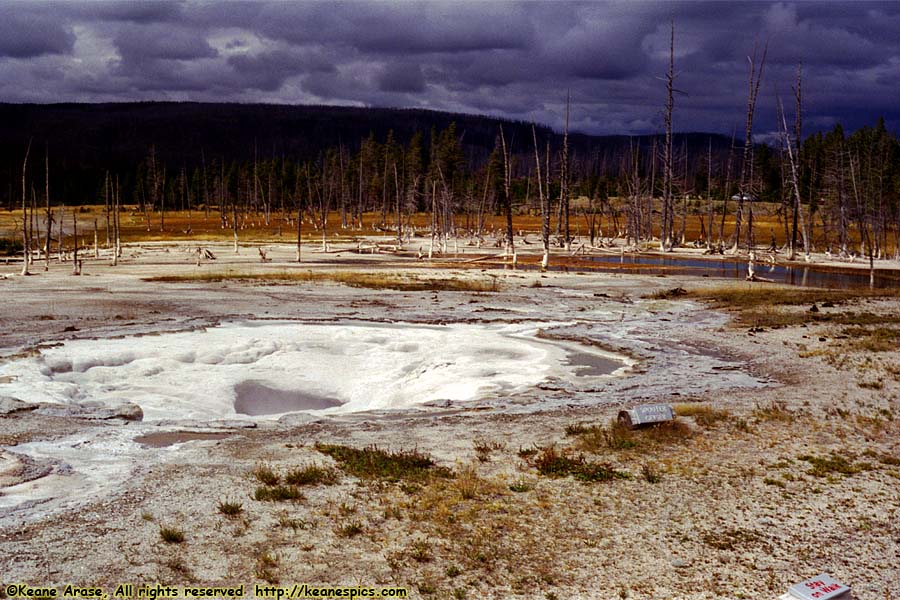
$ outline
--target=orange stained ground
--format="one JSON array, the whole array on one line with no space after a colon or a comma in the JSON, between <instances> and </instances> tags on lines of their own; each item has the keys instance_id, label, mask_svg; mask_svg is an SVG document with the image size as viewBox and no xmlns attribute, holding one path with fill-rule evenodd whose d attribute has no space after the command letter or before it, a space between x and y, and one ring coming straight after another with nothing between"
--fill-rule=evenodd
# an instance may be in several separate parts
<instances>
[{"instance_id":1,"label":"orange stained ground","mask_svg":"<svg viewBox=\"0 0 900 600\"><path fill-rule=\"evenodd\" d=\"M218 211L211 209L207 218L205 210L181 211L167 211L163 217L158 211L150 212L149 217L132 206L126 206L121 214L122 242L157 241L231 241L233 234L230 222L223 229ZM241 240L247 242L277 242L290 243L296 239L296 213L283 214L272 213L267 226L262 214L249 213L238 233ZM381 228L381 212L364 213L362 229L352 224L342 229L340 213L335 211L328 216L327 238L351 239L357 236L383 235L389 237L396 234L395 214L388 212L385 226ZM785 227L773 206L758 205L754 219L754 234L757 245L766 246L774 235L777 245L785 244ZM79 237L83 246L92 243L96 221L100 244L106 242L106 215L104 206L76 207ZM525 232L532 243L538 243L541 225L540 214L520 214L513 217L515 233ZM21 239L21 211L0 210L0 237ZM431 220L430 213L416 213L404 216L404 227L414 226L419 234L427 236ZM689 214L686 223L686 243L701 239L701 222L705 222L707 215ZM574 236L587 238L589 227L586 216L580 211L570 214L570 228ZM484 217L485 236L505 231L505 216L490 214ZM321 231L306 217L303 224L303 239L321 240ZM457 214L454 218L459 229L475 229L476 215ZM596 223L605 238L616 232L609 216L598 216ZM70 246L72 237L72 207L66 207L64 221L65 243ZM824 227L817 217L812 239L820 250L824 249ZM726 215L724 233L726 241L730 239L734 230L734 215ZM714 239L718 239L718 229L721 215L715 215ZM659 214L654 216L654 235L659 234ZM44 212L39 209L36 214L39 222L43 223ZM624 229L624 212L618 219L619 228ZM681 228L681 216L676 216L676 229ZM551 224L551 234L556 230L555 214ZM54 209L54 222L59 218L59 207ZM742 236L746 237L746 217Z\"/></svg>"}]
</instances>

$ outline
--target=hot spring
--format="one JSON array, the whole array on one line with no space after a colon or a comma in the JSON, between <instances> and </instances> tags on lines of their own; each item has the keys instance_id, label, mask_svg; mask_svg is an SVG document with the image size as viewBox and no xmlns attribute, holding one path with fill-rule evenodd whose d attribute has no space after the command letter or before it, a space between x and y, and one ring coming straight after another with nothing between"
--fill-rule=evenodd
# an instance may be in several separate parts
<instances>
[{"instance_id":1,"label":"hot spring","mask_svg":"<svg viewBox=\"0 0 900 600\"><path fill-rule=\"evenodd\" d=\"M81 406L113 406L127 402L141 406L145 421L162 420L272 419L284 414L299 411L322 415L365 411L413 408L434 401L464 401L517 394L549 380L607 376L628 365L627 359L589 346L538 337L540 329L554 326L550 323L426 325L422 324L359 322L321 323L247 320L186 332L104 339L73 340L41 351L40 355L0 365L1 393L29 402L45 402Z\"/></svg>"}]
</instances>

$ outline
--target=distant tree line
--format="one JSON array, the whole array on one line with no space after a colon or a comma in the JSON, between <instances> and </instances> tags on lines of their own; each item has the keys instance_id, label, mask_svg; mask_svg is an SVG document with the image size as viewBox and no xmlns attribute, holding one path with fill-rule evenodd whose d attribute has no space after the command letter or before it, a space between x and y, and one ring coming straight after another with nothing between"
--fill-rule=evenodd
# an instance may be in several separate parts
<instances>
[{"instance_id":1,"label":"distant tree line","mask_svg":"<svg viewBox=\"0 0 900 600\"><path fill-rule=\"evenodd\" d=\"M900 144L881 121L847 135L838 124L831 132L810 134L798 145L799 128L782 136L781 144L752 144L752 152L744 153L741 140L706 133L666 136L566 136L526 123L426 111L178 104L108 105L0 106L0 122L18 122L3 134L0 198L8 208L49 206L120 203L135 207L150 229L166 230L166 212L188 210L237 233L249 224L281 229L298 224L298 214L317 231L360 228L364 212L377 214L376 224L402 241L414 213L428 213L432 231L440 238L461 233L483 237L486 215L505 212L540 214L545 196L556 243L567 245L575 228L595 242L600 216L606 224L605 236L622 236L634 245L661 237L664 226L673 245L686 244L687 217L701 220L701 241L708 246L755 243L724 229L725 218L739 210L746 195L758 201L747 210L776 210L785 239L835 253L883 256L900 248ZM30 163L23 160L30 143Z\"/></svg>"}]
</instances>

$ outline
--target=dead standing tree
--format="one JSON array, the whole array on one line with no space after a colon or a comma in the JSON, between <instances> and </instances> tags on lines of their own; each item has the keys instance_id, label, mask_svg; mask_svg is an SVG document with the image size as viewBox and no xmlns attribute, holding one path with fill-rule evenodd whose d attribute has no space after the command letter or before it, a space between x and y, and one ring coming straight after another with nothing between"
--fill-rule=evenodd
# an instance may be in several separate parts
<instances>
[{"instance_id":1,"label":"dead standing tree","mask_svg":"<svg viewBox=\"0 0 900 600\"><path fill-rule=\"evenodd\" d=\"M753 140L752 135L753 118L768 47L768 42L763 51L761 59L757 68L757 50L756 46L752 56L748 56L749 67L748 90L748 100L745 133L745 142L739 183L738 204L735 219L735 231L731 253L736 254L739 248L744 202L748 201L748 231L747 238L748 248L752 249L754 240L753 233L753 206L751 193L752 185Z\"/></svg>"},{"instance_id":2,"label":"dead standing tree","mask_svg":"<svg viewBox=\"0 0 900 600\"><path fill-rule=\"evenodd\" d=\"M541 263L541 270L547 270L549 263L549 259L550 249L549 245L550 225L549 192L548 188L546 196L544 192L541 171L541 163L537 141L535 124L532 122L532 129L534 148L536 171L540 203L541 211L541 229L543 249L543 255Z\"/></svg>"},{"instance_id":3,"label":"dead standing tree","mask_svg":"<svg viewBox=\"0 0 900 600\"><path fill-rule=\"evenodd\" d=\"M562 219L562 226L564 238L564 247L568 253L571 249L571 241L569 215L570 211L569 168L569 145L568 138L570 97L567 91L565 118L565 123L560 170L560 211Z\"/></svg>"},{"instance_id":4,"label":"dead standing tree","mask_svg":"<svg viewBox=\"0 0 900 600\"><path fill-rule=\"evenodd\" d=\"M663 191L662 224L660 239L660 251L671 251L673 246L674 218L674 200L673 189L674 169L673 165L674 161L672 123L672 118L674 107L674 82L676 74L674 68L674 19L671 24L670 51L669 68L666 77L666 86L667 96L665 114L665 144L663 150Z\"/></svg>"},{"instance_id":5,"label":"dead standing tree","mask_svg":"<svg viewBox=\"0 0 900 600\"><path fill-rule=\"evenodd\" d=\"M22 171L22 196L23 218L22 224L23 236L23 266L21 274L24 276L30 275L28 268L30 260L30 245L31 241L29 237L29 233L27 224L28 218L28 207L26 181L27 166L32 140L29 140L23 162Z\"/></svg>"},{"instance_id":6,"label":"dead standing tree","mask_svg":"<svg viewBox=\"0 0 900 600\"><path fill-rule=\"evenodd\" d=\"M783 108L779 98L780 126L781 134L783 138L783 144L787 150L790 167L791 185L794 208L794 220L792 236L790 244L790 249L789 260L794 260L795 256L796 238L798 215L802 225L802 232L805 254L808 260L810 251L808 238L805 226L800 199L800 194L798 168L799 157L795 157L794 152L794 144L788 132Z\"/></svg>"},{"instance_id":7,"label":"dead standing tree","mask_svg":"<svg viewBox=\"0 0 900 600\"><path fill-rule=\"evenodd\" d=\"M503 159L503 178L504 200L506 219L506 240L504 256L512 258L513 265L517 264L517 259L515 251L513 236L512 202L511 195L511 169L509 152L505 138L502 125L501 124L499 129Z\"/></svg>"},{"instance_id":8,"label":"dead standing tree","mask_svg":"<svg viewBox=\"0 0 900 600\"><path fill-rule=\"evenodd\" d=\"M50 254L52 231L52 221L53 223L49 191L49 147L47 144L45 155L45 189L46 211L46 224L45 255L45 271L49 271L50 259Z\"/></svg>"},{"instance_id":9,"label":"dead standing tree","mask_svg":"<svg viewBox=\"0 0 900 600\"><path fill-rule=\"evenodd\" d=\"M797 240L798 220L802 235L805 254L808 260L810 253L810 248L800 196L797 170L795 166L795 162L799 163L802 141L802 63L797 70L797 83L794 91L796 103L796 118L795 125L796 161L791 157L792 174L795 197L790 244L790 261L795 258ZM783 131L787 132L783 109L781 107ZM786 140L789 152L791 151L790 140Z\"/></svg>"}]
</instances>

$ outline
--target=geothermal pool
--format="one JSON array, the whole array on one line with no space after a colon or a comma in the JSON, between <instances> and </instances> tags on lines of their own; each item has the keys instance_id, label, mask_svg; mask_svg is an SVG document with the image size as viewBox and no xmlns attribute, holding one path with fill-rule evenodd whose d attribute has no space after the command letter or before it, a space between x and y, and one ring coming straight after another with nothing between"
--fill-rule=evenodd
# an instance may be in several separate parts
<instances>
[{"instance_id":1,"label":"geothermal pool","mask_svg":"<svg viewBox=\"0 0 900 600\"><path fill-rule=\"evenodd\" d=\"M403 409L441 400L463 401L514 394L534 387L548 380L607 376L628 365L628 360L589 346L537 337L540 329L562 324L460 324L438 325L362 322L322 323L246 320L188 332L138 336L106 340L75 340L41 351L40 355L0 365L0 393L29 402L47 402L85 406L113 406L127 402L141 406L145 421L168 419L214 420L221 419L271 419L290 412L329 414L391 409Z\"/></svg>"}]
</instances>

